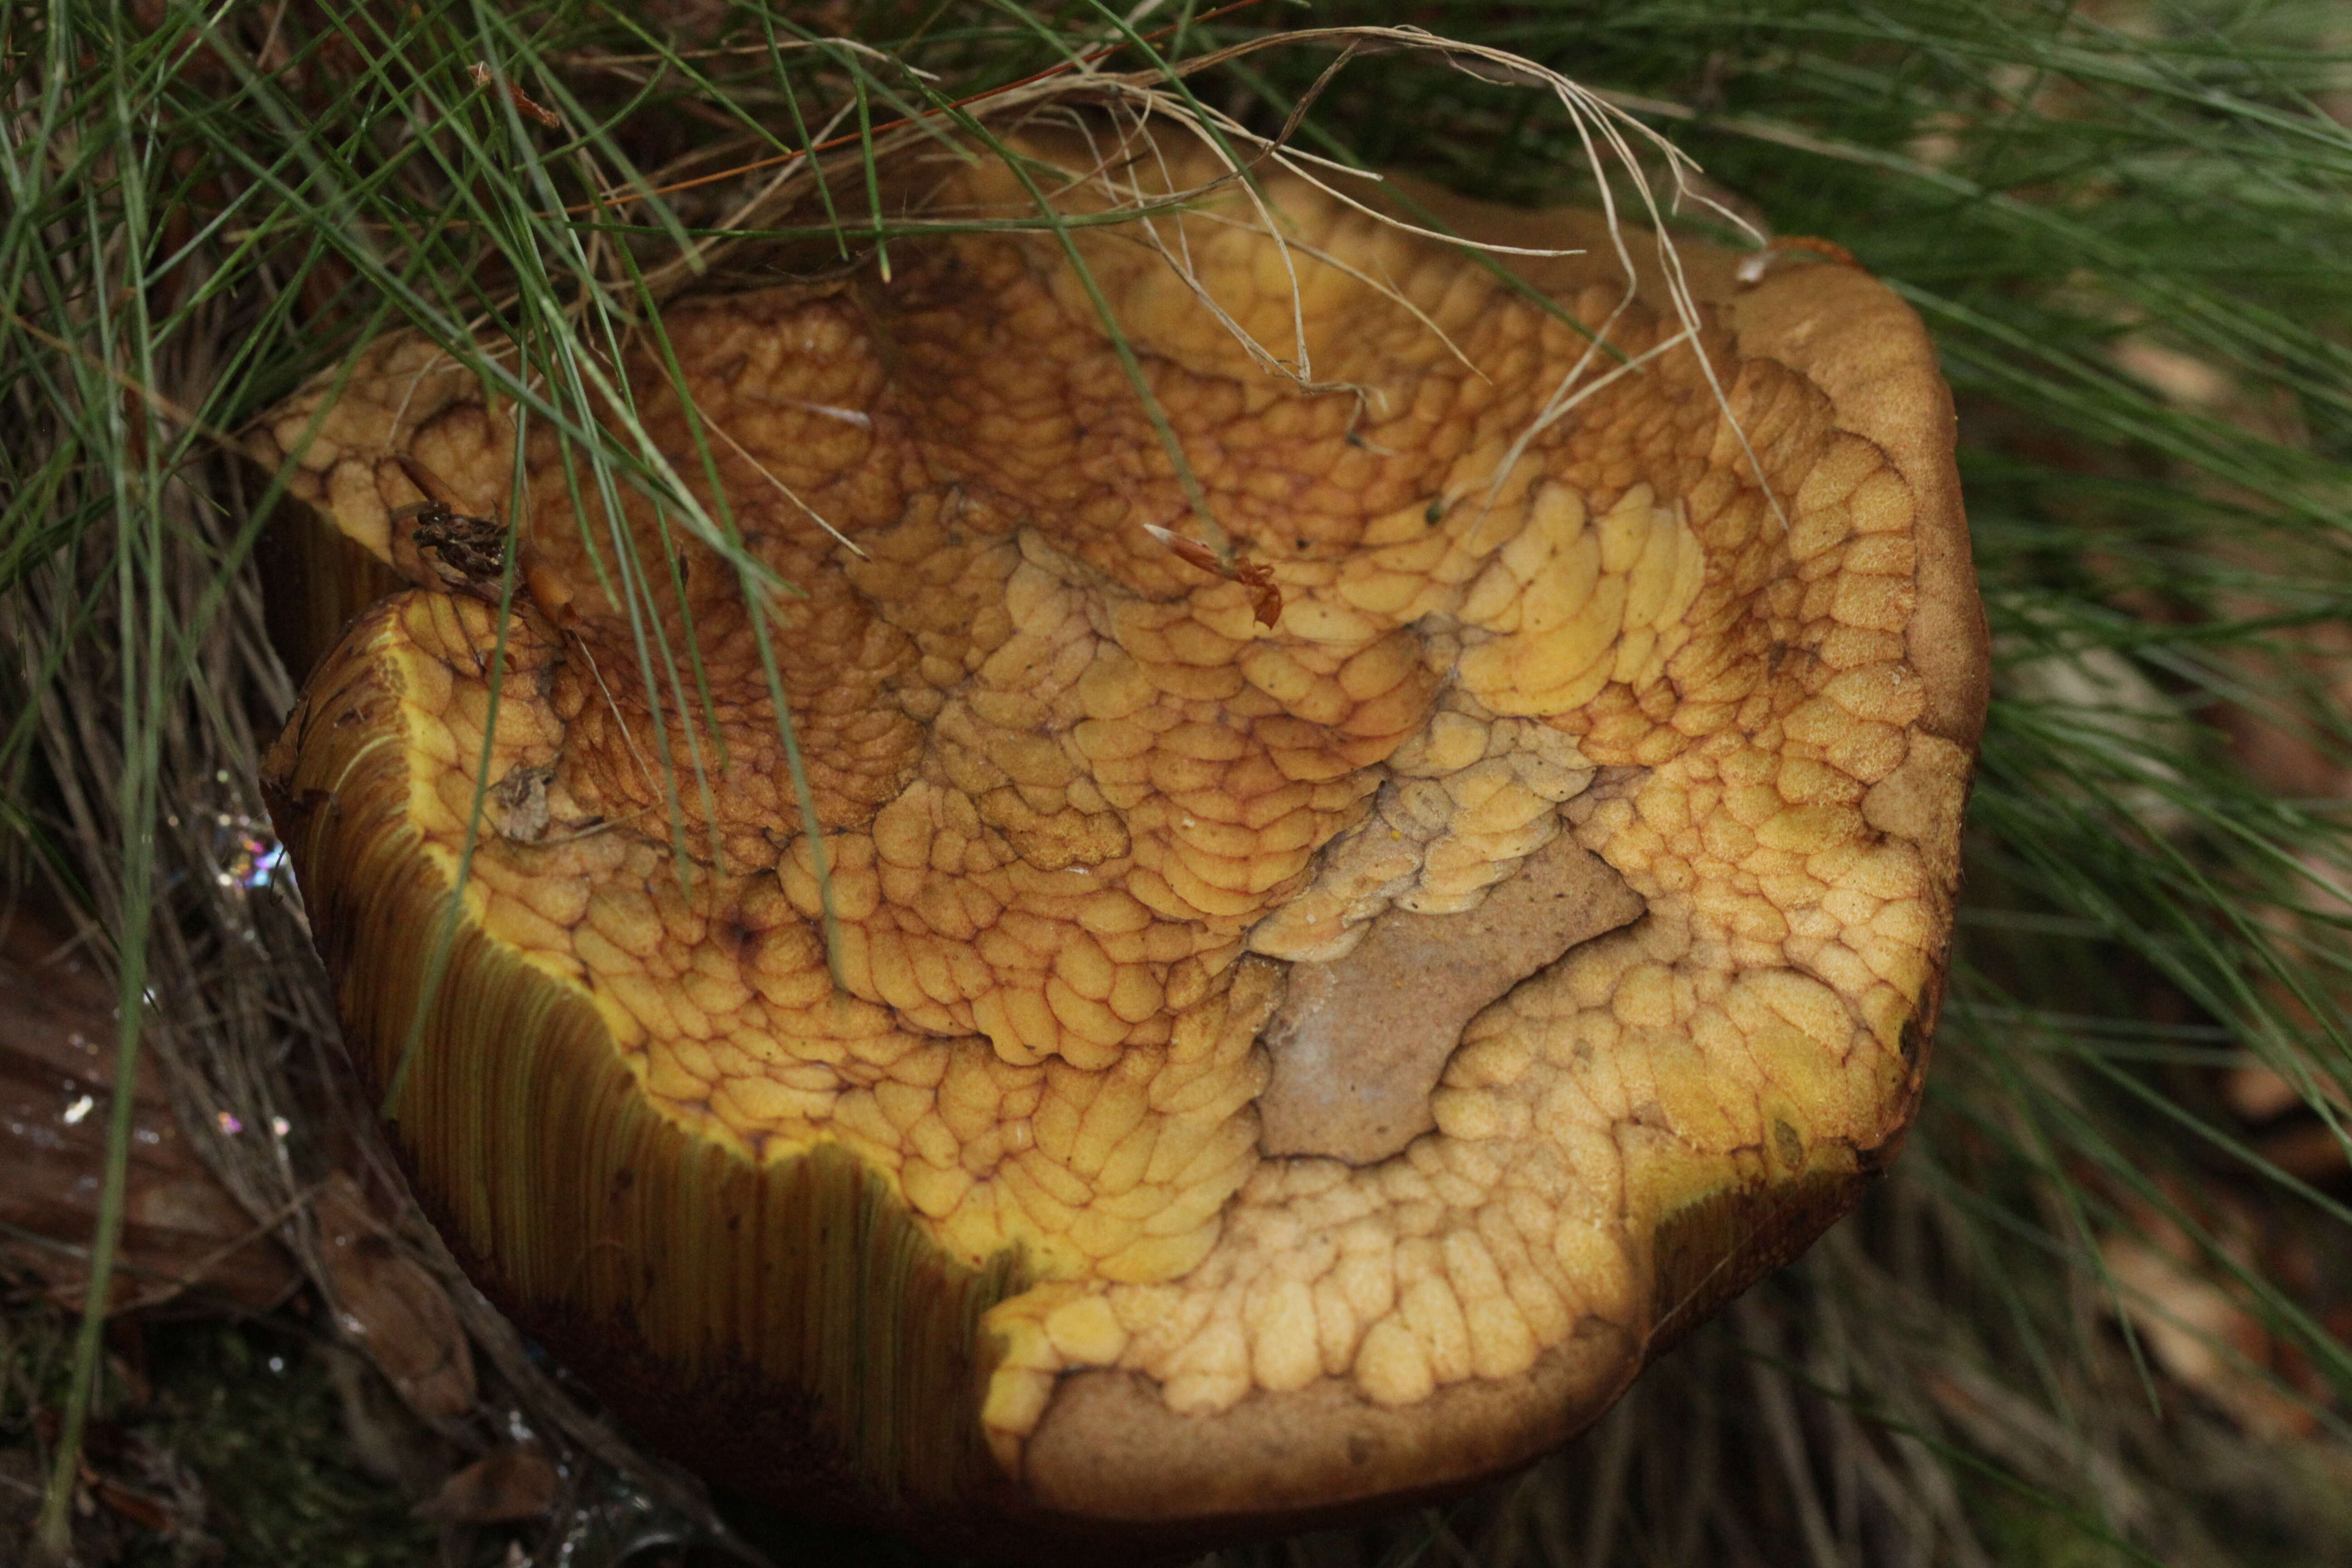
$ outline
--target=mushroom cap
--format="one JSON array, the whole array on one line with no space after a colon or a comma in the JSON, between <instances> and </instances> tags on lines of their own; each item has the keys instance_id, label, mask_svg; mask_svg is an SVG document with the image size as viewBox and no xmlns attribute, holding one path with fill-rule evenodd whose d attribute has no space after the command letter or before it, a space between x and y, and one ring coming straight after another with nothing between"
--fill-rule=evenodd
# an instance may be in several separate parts
<instances>
[{"instance_id":1,"label":"mushroom cap","mask_svg":"<svg viewBox=\"0 0 2352 1568\"><path fill-rule=\"evenodd\" d=\"M664 315L686 394L648 349L626 365L638 418L680 477L795 596L752 589L639 496L581 498L547 432L521 437L517 613L501 622L479 542L444 548L403 512L498 518L518 461L512 414L428 344L395 336L277 413L259 441L341 544L417 585L374 605L320 665L266 770L358 1058L381 1085L414 1053L394 1111L418 1190L485 1288L644 1432L724 1483L999 1552L1140 1531L1168 1550L1465 1484L1526 1460L1592 1420L1658 1351L1847 1209L1913 1114L1939 993L1987 661L1940 376L1913 313L1859 269L1797 261L1743 284L1727 254L1681 247L1696 319L1685 329L1636 230L1633 287L1592 215L1511 212L1412 188L1457 235L1560 254L1485 262L1282 175L1145 220L893 243L891 274L681 301ZM1084 258L1235 554L1228 574L1145 530L1202 534L1064 238ZM819 872L778 737L754 602L802 748L842 941L828 974ZM982 160L928 197L941 211L1020 214L1028 197L1003 166ZM1070 212L1111 201L1067 144L1035 142ZM1160 148L1155 190L1206 178L1200 156Z\"/></svg>"}]
</instances>

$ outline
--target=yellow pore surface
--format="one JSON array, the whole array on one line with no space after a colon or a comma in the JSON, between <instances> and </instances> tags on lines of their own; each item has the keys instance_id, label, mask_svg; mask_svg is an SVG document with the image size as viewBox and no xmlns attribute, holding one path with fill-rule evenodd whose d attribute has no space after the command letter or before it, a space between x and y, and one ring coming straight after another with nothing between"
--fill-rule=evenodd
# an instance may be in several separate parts
<instances>
[{"instance_id":1,"label":"yellow pore surface","mask_svg":"<svg viewBox=\"0 0 2352 1568\"><path fill-rule=\"evenodd\" d=\"M1897 1047L1946 931L1960 753L1912 729L1922 698L1904 656L1914 587L1911 493L1798 374L1738 355L1720 323L1700 342L1782 509L1769 504L1687 342L1617 377L1506 461L1571 370L1596 380L1619 362L1472 263L1277 184L1295 247L1234 223L1185 219L1197 279L1235 322L1288 359L1295 275L1317 378L1361 389L1309 394L1256 366L1153 251L1091 229L1088 253L1222 525L1283 589L1279 625L1255 625L1248 594L1181 561L1140 525L1195 533L1179 482L1089 305L1052 243L968 236L895 258L894 281L698 302L666 320L734 526L784 582L772 647L813 778L842 933L842 996L827 979L817 887L742 590L717 559L640 505L580 523L554 444L526 447L530 617L513 620L485 780L494 610L461 596L415 595L396 626L418 831L454 874L478 783L492 795L467 895L483 929L592 996L647 1095L680 1125L772 1161L832 1140L885 1173L943 1248L971 1261L1019 1246L1046 1281L992 1313L1006 1347L984 1418L1009 1468L1066 1369L1133 1367L1190 1413L1334 1376L1387 1405L1525 1371L1590 1314L1635 1330L1652 1318L1645 1237L1659 1214L1696 1192L1803 1168L1822 1143L1879 1142L1907 1081ZM1563 830L1617 868L1649 912L1526 983L1472 1022L1434 1099L1437 1130L1379 1165L1258 1155L1254 1100L1268 1078L1258 1034L1293 963L1335 958L1383 907L1459 910ZM412 486L389 454L404 451L487 517L509 493L512 427L447 361L398 341L373 351L303 458L313 496L379 553ZM714 510L688 406L647 359L635 379L646 426ZM649 686L625 602L634 573L658 624ZM1636 306L1609 331L1634 356L1675 330ZM1596 283L1560 303L1589 328L1608 322L1622 290ZM310 399L276 426L289 449L318 405Z\"/></svg>"}]
</instances>

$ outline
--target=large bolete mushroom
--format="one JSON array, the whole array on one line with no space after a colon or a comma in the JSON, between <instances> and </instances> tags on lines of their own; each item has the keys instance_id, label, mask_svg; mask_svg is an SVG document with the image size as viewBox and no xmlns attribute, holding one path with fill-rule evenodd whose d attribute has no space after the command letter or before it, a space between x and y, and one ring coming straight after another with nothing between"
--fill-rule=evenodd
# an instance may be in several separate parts
<instances>
[{"instance_id":1,"label":"large bolete mushroom","mask_svg":"<svg viewBox=\"0 0 2352 1568\"><path fill-rule=\"evenodd\" d=\"M691 409L650 347L625 367L644 427L796 598L761 593L806 768L839 923L839 984L828 973L820 889L741 579L633 492L610 517L559 447L423 342L386 339L268 424L324 525L306 603L350 599L356 562L418 584L368 608L315 673L268 770L353 1047L381 1086L413 1050L394 1109L418 1189L484 1288L647 1436L728 1485L1001 1551L1141 1528L1168 1548L1465 1483L1523 1461L1591 1421L1667 1342L1845 1211L1911 1117L1939 993L1986 657L1952 458L1952 408L1914 315L1861 270L1801 259L1744 284L1726 255L1685 247L1695 336L1647 277L1633 302L1599 220L1425 198L1460 234L1574 255L1482 259L1275 176L1260 210L1234 185L1182 216L1069 228L1234 553L1173 548L1144 525L1210 543L1060 235L961 232L892 245L890 274L682 300L665 315ZM932 196L940 209L1031 212L1023 184L982 160ZM499 624L501 511L520 466L516 613ZM1046 183L1074 212L1107 198L1078 175ZM1207 171L1170 153L1174 189Z\"/></svg>"}]
</instances>

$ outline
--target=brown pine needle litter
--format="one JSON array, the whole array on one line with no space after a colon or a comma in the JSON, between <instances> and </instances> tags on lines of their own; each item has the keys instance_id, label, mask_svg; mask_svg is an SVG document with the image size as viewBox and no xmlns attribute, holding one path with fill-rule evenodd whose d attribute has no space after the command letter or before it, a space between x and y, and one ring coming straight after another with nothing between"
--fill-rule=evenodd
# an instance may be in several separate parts
<instances>
[{"instance_id":1,"label":"brown pine needle litter","mask_svg":"<svg viewBox=\"0 0 2352 1568\"><path fill-rule=\"evenodd\" d=\"M98 1234L8 1237L0 1349L0 1547L99 1562L862 1562L903 1547L808 1531L650 1458L470 1287L424 1222L346 1065L301 905L254 780L308 668L364 603L289 602L268 529L286 481L246 459L254 419L394 330L454 353L501 408L557 447L582 516L640 504L673 549L609 557L599 592L638 630L594 681L667 717L633 766L657 784L636 833L687 873L728 742L688 629L665 618L690 552L780 607L811 590L765 567L698 479L738 438L664 448L623 377L673 300L789 281L901 277L931 243L986 223L1078 258L1116 218L1183 277L1205 213L1248 210L1277 175L1360 201L1374 169L1519 205L1610 208L1626 272L1656 269L1689 329L1696 301L1647 230L1769 257L1769 274L1852 263L1897 292L1928 326L1958 405L1960 470L1994 647L1994 696L1971 803L1953 973L1920 1121L1860 1212L1664 1359L1571 1447L1460 1500L1220 1554L1265 1563L2316 1563L2352 1550L2345 963L2352 340L2352 41L2327 6L1764 4L1383 10L985 5L98 7L67 1L1 13L0 357L11 416L0 432L0 895L114 992L80 1077L8 1076L0 1184L95 1122L114 1134L87 1183ZM300 1293L234 1335L292 1370L163 1327L139 1104L111 1096L118 1048L166 1092L215 1191L299 1270ZM908 174L1022 131L1104 136L1104 126L1179 135L1212 149L1213 189L1139 179L1099 217L942 215L907 199ZM1291 597L1216 514L1141 353L1116 334L1118 378L1184 500L1153 551L1278 624ZM425 490L413 555L479 602L518 603L509 492L464 505ZM304 1535L235 1478L308 1444L427 1521L399 1531L303 1471ZM1227 321L1249 363L1301 391L1345 398L1298 325ZM529 780L477 802L475 835L558 836ZM310 1426L273 1434L242 1378L297 1376ZM188 1368L201 1365L247 1446L199 1442ZM1600 359L1541 412L1572 428L1596 380L1660 370ZM111 1324L42 1288L140 1307ZM1390 221L1442 233L1437 213L1381 201ZM223 1300L191 1288L174 1310L209 1323ZM805 417L852 430L857 410L828 402ZM1282 287L1332 260L1299 247Z\"/></svg>"}]
</instances>

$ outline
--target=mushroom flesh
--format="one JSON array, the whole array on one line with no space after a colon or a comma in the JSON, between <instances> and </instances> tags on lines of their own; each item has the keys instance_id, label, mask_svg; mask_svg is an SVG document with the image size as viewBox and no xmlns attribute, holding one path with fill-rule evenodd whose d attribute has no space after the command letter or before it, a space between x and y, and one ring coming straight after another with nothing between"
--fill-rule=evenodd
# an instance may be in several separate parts
<instances>
[{"instance_id":1,"label":"mushroom flesh","mask_svg":"<svg viewBox=\"0 0 2352 1568\"><path fill-rule=\"evenodd\" d=\"M679 301L662 320L680 376L648 345L627 367L635 418L688 489L790 592L746 581L640 493L596 493L562 445L426 342L394 336L278 411L258 443L329 531L309 592L350 596L352 563L411 585L368 608L318 668L267 770L356 1055L394 1104L417 1189L482 1285L642 1432L728 1485L996 1549L1145 1529L1189 1542L1459 1485L1525 1460L1595 1417L1660 1348L1848 1208L1914 1110L1950 930L1960 810L1985 690L1985 649L1953 464L1950 401L1911 311L1860 269L1799 258L1747 284L1724 253L1683 247L1687 322L1636 232L1633 281L1599 219L1418 195L1457 235L1521 250L1468 254L1283 174L1129 222L1067 226L1223 539L1213 538L1059 236L967 230L892 247L890 273ZM940 212L1034 214L1004 166L979 160L930 197ZM769 664L787 700L823 843L810 841L771 696ZM1115 199L1069 149L1041 143L1073 213ZM509 516L517 553L419 524ZM1161 148L1166 189L1206 182L1201 158Z\"/></svg>"}]
</instances>

